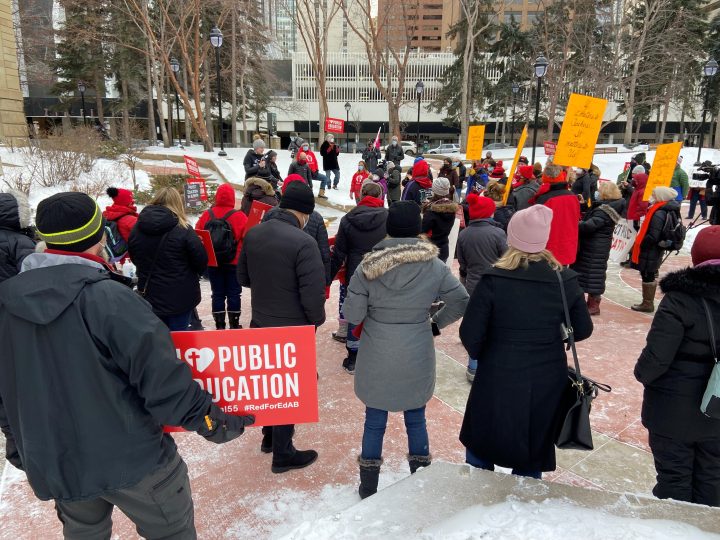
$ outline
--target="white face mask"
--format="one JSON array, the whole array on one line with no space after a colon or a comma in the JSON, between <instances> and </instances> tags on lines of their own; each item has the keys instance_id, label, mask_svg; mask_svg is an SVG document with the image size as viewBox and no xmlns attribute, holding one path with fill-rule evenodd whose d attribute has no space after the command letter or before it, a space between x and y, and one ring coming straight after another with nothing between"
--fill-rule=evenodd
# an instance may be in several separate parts
<instances>
[{"instance_id":1,"label":"white face mask","mask_svg":"<svg viewBox=\"0 0 720 540\"><path fill-rule=\"evenodd\" d=\"M308 151L309 150L309 146L307 145L303 145L302 148L304 151Z\"/></svg>"},{"instance_id":2,"label":"white face mask","mask_svg":"<svg viewBox=\"0 0 720 540\"><path fill-rule=\"evenodd\" d=\"M334 139L335 138L331 137L329 139L328 137L328 142L332 144L334 143Z\"/></svg>"},{"instance_id":3,"label":"white face mask","mask_svg":"<svg viewBox=\"0 0 720 540\"><path fill-rule=\"evenodd\" d=\"M394 146L397 146L398 142L399 141L393 140L391 144Z\"/></svg>"}]
</instances>

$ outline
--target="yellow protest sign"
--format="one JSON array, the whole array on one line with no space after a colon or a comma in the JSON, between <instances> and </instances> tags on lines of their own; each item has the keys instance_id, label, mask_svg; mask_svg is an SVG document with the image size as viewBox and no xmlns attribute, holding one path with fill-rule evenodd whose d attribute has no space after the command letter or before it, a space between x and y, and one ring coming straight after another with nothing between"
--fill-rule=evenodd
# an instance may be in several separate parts
<instances>
[{"instance_id":1,"label":"yellow protest sign","mask_svg":"<svg viewBox=\"0 0 720 540\"><path fill-rule=\"evenodd\" d=\"M668 187L670 186L677 162L683 143L677 142L676 143L660 144L657 148L643 197L643 201L648 201L654 188L661 186Z\"/></svg>"},{"instance_id":2,"label":"yellow protest sign","mask_svg":"<svg viewBox=\"0 0 720 540\"><path fill-rule=\"evenodd\" d=\"M526 123L521 134L516 151L513 162L508 175L508 179L506 184L505 189L503 200L503 205L507 204L507 200L510 192L512 183L518 163L528 135L528 128Z\"/></svg>"},{"instance_id":3,"label":"yellow protest sign","mask_svg":"<svg viewBox=\"0 0 720 540\"><path fill-rule=\"evenodd\" d=\"M604 114L607 104L607 100L579 94L572 94L570 97L558 142L556 152L552 162L559 165L578 167L588 169L592 163L595 147L601 127Z\"/></svg>"},{"instance_id":4,"label":"yellow protest sign","mask_svg":"<svg viewBox=\"0 0 720 540\"><path fill-rule=\"evenodd\" d=\"M469 127L468 138L466 150L466 158L470 160L482 159L482 151L484 144L485 125L475 125Z\"/></svg>"}]
</instances>

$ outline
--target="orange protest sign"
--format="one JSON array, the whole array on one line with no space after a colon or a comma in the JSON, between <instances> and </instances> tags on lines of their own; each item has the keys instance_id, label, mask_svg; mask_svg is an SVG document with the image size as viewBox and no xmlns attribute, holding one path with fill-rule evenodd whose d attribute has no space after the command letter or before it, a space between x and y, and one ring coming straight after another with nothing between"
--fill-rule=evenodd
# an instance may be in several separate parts
<instances>
[{"instance_id":1,"label":"orange protest sign","mask_svg":"<svg viewBox=\"0 0 720 540\"><path fill-rule=\"evenodd\" d=\"M662 186L668 187L670 186L677 162L683 143L677 142L676 143L660 144L657 148L642 201L648 201L654 188Z\"/></svg>"},{"instance_id":2,"label":"orange protest sign","mask_svg":"<svg viewBox=\"0 0 720 540\"><path fill-rule=\"evenodd\" d=\"M589 168L592 162L596 144L601 127L604 114L608 100L579 94L571 94L554 156L553 163L565 166L572 166L584 168Z\"/></svg>"},{"instance_id":3,"label":"orange protest sign","mask_svg":"<svg viewBox=\"0 0 720 540\"><path fill-rule=\"evenodd\" d=\"M312 326L188 332L172 332L172 336L178 357L190 366L193 378L201 387L212 395L213 401L225 412L231 414L253 414L256 418L256 426L268 426L318 422L318 403L316 361L315 330ZM175 431L172 427L165 431Z\"/></svg>"},{"instance_id":4,"label":"orange protest sign","mask_svg":"<svg viewBox=\"0 0 720 540\"><path fill-rule=\"evenodd\" d=\"M466 159L472 160L482 159L482 150L484 145L485 125L475 125L469 127L466 151Z\"/></svg>"},{"instance_id":5,"label":"orange protest sign","mask_svg":"<svg viewBox=\"0 0 720 540\"><path fill-rule=\"evenodd\" d=\"M528 135L528 129L526 124L521 134L511 168L509 172L503 198L503 205L507 204L508 197L511 190L512 183L518 163Z\"/></svg>"}]
</instances>

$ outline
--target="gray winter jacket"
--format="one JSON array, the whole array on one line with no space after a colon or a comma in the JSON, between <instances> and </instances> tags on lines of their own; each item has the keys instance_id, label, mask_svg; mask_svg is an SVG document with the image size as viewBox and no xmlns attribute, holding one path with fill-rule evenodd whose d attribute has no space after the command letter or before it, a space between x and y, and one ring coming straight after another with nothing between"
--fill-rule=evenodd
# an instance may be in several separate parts
<instances>
[{"instance_id":1,"label":"gray winter jacket","mask_svg":"<svg viewBox=\"0 0 720 540\"><path fill-rule=\"evenodd\" d=\"M480 279L507 250L507 240L506 233L491 219L478 219L470 222L467 228L461 231L458 238L456 251L460 268L460 275L464 280L465 286L469 295L471 295Z\"/></svg>"},{"instance_id":2,"label":"gray winter jacket","mask_svg":"<svg viewBox=\"0 0 720 540\"><path fill-rule=\"evenodd\" d=\"M295 160L293 160L290 165L288 171L288 176L292 174L297 174L305 179L308 185L312 188L312 174L309 165L305 164L300 164Z\"/></svg>"},{"instance_id":3,"label":"gray winter jacket","mask_svg":"<svg viewBox=\"0 0 720 540\"><path fill-rule=\"evenodd\" d=\"M445 306L432 316L440 329L462 318L468 299L468 294L446 265L438 259L438 248L426 240L415 238L388 238L377 244L372 252L368 254L352 276L343 308L345 319L355 325L363 323L355 374L355 393L366 406L388 411L404 411L423 407L432 397L435 384L435 352L429 312L431 305L438 299L445 301Z\"/></svg>"},{"instance_id":4,"label":"gray winter jacket","mask_svg":"<svg viewBox=\"0 0 720 540\"><path fill-rule=\"evenodd\" d=\"M518 211L528 208L530 205L530 201L538 192L540 185L535 180L519 186L513 190L509 198L508 204Z\"/></svg>"}]
</instances>

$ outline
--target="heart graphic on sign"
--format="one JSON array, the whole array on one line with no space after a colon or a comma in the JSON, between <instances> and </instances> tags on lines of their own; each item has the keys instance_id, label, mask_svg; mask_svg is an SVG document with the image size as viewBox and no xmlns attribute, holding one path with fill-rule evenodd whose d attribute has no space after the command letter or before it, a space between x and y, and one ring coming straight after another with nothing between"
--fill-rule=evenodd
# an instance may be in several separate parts
<instances>
[{"instance_id":1,"label":"heart graphic on sign","mask_svg":"<svg viewBox=\"0 0 720 540\"><path fill-rule=\"evenodd\" d=\"M186 358L192 366L193 365L198 372L203 372L211 365L215 358L215 354L213 350L209 348L203 348L199 349L191 348L186 350Z\"/></svg>"}]
</instances>

